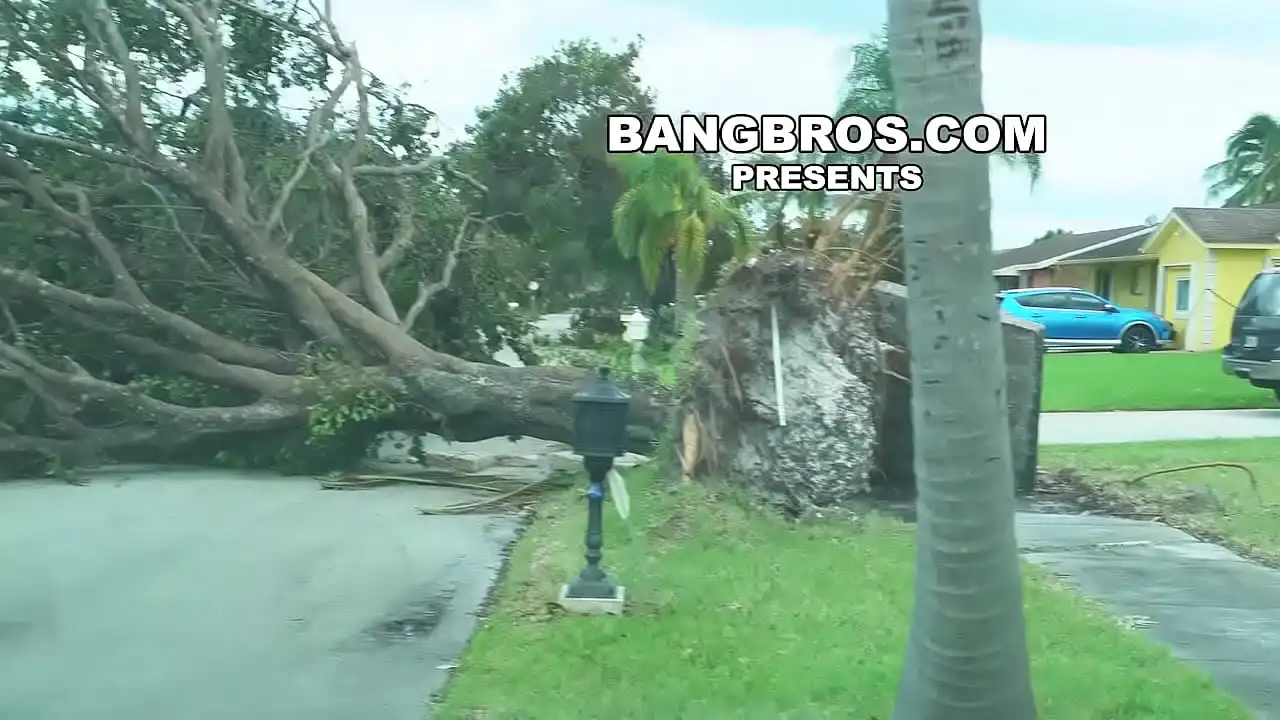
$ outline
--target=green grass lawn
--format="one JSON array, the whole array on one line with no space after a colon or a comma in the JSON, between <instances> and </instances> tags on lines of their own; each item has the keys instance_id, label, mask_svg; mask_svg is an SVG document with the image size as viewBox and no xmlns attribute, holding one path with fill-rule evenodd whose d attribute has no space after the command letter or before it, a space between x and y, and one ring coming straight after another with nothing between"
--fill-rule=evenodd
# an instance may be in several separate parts
<instances>
[{"instance_id":1,"label":"green grass lawn","mask_svg":"<svg viewBox=\"0 0 1280 720\"><path fill-rule=\"evenodd\" d=\"M1220 353L1159 352L1139 355L1103 352L1048 353L1045 360L1042 408L1044 412L1069 411L1216 409L1274 407L1277 403L1272 391L1253 387L1248 382L1223 374Z\"/></svg>"},{"instance_id":2,"label":"green grass lawn","mask_svg":"<svg viewBox=\"0 0 1280 720\"><path fill-rule=\"evenodd\" d=\"M1263 439L1189 441L1106 445L1045 447L1040 450L1040 464L1050 470L1069 468L1079 475L1077 481L1096 493L1096 500L1122 511L1157 514L1170 523L1208 539L1217 540L1237 551L1280 568L1280 439ZM1164 474L1133 484L1132 479L1154 470L1215 462L1238 463L1250 469L1256 481L1256 491L1247 474L1236 468L1215 467Z\"/></svg>"},{"instance_id":3,"label":"green grass lawn","mask_svg":"<svg viewBox=\"0 0 1280 720\"><path fill-rule=\"evenodd\" d=\"M483 621L438 710L438 718L560 720L611 719L878 719L890 718L910 612L914 551L911 527L888 519L799 525L719 499L701 487L660 484L633 472L633 515L628 525L609 512L605 564L628 589L630 614L619 617L566 617L549 607L561 584L581 567L584 514L580 493L564 493L545 500L534 523L517 546L490 617ZM1026 606L1030 648L1042 717L1048 720L1243 720L1250 715L1206 679L1035 570L1028 570Z\"/></svg>"}]
</instances>

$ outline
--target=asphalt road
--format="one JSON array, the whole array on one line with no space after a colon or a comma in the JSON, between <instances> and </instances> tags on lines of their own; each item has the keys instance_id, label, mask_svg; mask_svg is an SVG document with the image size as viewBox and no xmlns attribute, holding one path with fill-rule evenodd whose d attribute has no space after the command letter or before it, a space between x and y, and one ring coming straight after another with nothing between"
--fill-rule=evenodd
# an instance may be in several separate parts
<instances>
[{"instance_id":1,"label":"asphalt road","mask_svg":"<svg viewBox=\"0 0 1280 720\"><path fill-rule=\"evenodd\" d=\"M1071 412L1041 414L1040 431L1040 444L1095 444L1171 440L1268 437L1280 437L1280 409L1132 412L1079 413Z\"/></svg>"},{"instance_id":2,"label":"asphalt road","mask_svg":"<svg viewBox=\"0 0 1280 720\"><path fill-rule=\"evenodd\" d=\"M474 628L475 617L517 528L512 518L473 516L425 517L415 511L416 505L440 505L468 498L458 490L403 486L363 491L323 491L312 481L200 471L121 471L97 474L86 488L55 482L0 483L0 719L22 720L421 720L429 697L440 688Z\"/></svg>"}]
</instances>

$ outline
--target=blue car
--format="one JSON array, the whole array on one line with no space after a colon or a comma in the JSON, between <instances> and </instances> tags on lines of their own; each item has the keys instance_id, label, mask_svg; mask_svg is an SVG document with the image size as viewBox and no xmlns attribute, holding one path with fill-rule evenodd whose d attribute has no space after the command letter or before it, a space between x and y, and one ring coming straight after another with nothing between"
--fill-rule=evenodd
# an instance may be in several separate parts
<instances>
[{"instance_id":1,"label":"blue car","mask_svg":"<svg viewBox=\"0 0 1280 720\"><path fill-rule=\"evenodd\" d=\"M1118 307L1101 297L1077 288L1054 287L1011 290L997 293L1000 311L1044 326L1046 346L1052 348L1087 348L1109 347L1121 352L1141 353L1169 345L1175 341L1176 333L1169 321L1150 311Z\"/></svg>"}]
</instances>

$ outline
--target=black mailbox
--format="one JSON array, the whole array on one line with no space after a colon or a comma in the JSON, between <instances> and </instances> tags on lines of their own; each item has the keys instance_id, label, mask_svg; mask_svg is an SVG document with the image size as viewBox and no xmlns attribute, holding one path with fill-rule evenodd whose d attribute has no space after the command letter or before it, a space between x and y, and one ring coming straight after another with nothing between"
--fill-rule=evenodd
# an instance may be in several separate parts
<instances>
[{"instance_id":1,"label":"black mailbox","mask_svg":"<svg viewBox=\"0 0 1280 720\"><path fill-rule=\"evenodd\" d=\"M574 451L586 458L613 458L625 454L628 448L627 425L631 396L610 379L610 369L601 365L595 378L573 396L574 420Z\"/></svg>"}]
</instances>

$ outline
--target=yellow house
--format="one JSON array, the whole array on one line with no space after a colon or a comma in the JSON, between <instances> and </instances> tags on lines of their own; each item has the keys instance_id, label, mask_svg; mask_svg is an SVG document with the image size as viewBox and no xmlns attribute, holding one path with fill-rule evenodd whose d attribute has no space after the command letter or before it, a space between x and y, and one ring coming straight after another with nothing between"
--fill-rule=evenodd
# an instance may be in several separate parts
<instances>
[{"instance_id":1,"label":"yellow house","mask_svg":"<svg viewBox=\"0 0 1280 720\"><path fill-rule=\"evenodd\" d=\"M1142 253L1156 258L1155 303L1150 307L1174 324L1185 349L1199 351L1220 349L1229 342L1231 324L1236 306L1248 285L1260 270L1275 265L1280 256L1280 208L1185 208L1175 208L1142 245Z\"/></svg>"},{"instance_id":2,"label":"yellow house","mask_svg":"<svg viewBox=\"0 0 1280 720\"><path fill-rule=\"evenodd\" d=\"M1280 264L1280 207L1251 208L1174 208L1161 224L1061 236L995 254L995 272L1003 287L1076 287L1094 292L1119 306L1151 310L1168 319L1177 329L1179 346L1192 351L1218 350L1228 342L1234 308L1257 271Z\"/></svg>"}]
</instances>

